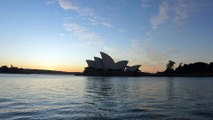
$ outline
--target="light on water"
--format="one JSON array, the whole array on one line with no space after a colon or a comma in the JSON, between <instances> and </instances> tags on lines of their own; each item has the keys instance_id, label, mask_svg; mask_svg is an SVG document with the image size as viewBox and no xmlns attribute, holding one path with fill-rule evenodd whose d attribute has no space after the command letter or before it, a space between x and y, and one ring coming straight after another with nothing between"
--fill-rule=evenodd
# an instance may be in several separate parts
<instances>
[{"instance_id":1,"label":"light on water","mask_svg":"<svg viewBox=\"0 0 213 120\"><path fill-rule=\"evenodd\" d=\"M205 119L213 119L213 78L209 77L200 78L192 77L113 77L86 77L63 75L26 75L4 74L0 74L0 118L3 119L72 119L87 119L91 120L98 119L115 119L119 120L124 119L128 120L131 119L137 120L144 119L157 119L187 119L191 120L198 119L196 120Z\"/></svg>"}]
</instances>

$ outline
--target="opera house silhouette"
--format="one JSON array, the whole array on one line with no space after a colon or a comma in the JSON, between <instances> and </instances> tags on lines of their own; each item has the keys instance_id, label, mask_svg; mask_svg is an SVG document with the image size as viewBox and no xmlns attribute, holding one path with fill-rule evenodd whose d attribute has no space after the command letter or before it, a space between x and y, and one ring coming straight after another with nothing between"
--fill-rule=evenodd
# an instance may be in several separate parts
<instances>
[{"instance_id":1,"label":"opera house silhouette","mask_svg":"<svg viewBox=\"0 0 213 120\"><path fill-rule=\"evenodd\" d=\"M101 58L97 57L94 57L94 60L86 60L88 67L86 67L83 73L86 75L114 75L118 74L133 73L140 72L139 67L142 65L127 66L128 62L128 60L124 60L116 62L112 59L112 57L107 54L103 52L100 52L101 56Z\"/></svg>"}]
</instances>

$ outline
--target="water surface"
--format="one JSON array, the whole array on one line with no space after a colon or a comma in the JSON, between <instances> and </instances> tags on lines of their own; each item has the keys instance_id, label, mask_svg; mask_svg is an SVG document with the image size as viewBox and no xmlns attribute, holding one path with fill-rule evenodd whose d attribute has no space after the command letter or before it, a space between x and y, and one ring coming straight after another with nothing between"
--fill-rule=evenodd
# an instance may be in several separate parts
<instances>
[{"instance_id":1,"label":"water surface","mask_svg":"<svg viewBox=\"0 0 213 120\"><path fill-rule=\"evenodd\" d=\"M200 119L209 120L213 119L213 78L209 77L200 78L192 77L85 77L66 75L26 75L4 74L0 74L0 118L12 120L17 119L43 119L92 120L96 119L105 120L131 120L129 119L138 120L151 120L155 119L157 120L161 119L166 120L176 119L193 120L195 119L200 120Z\"/></svg>"}]
</instances>

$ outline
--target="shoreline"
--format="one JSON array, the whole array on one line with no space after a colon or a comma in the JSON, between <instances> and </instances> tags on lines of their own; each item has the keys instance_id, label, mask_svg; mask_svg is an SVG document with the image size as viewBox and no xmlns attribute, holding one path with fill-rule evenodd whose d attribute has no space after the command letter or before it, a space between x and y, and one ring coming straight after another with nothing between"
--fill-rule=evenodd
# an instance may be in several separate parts
<instances>
[{"instance_id":1,"label":"shoreline","mask_svg":"<svg viewBox=\"0 0 213 120\"><path fill-rule=\"evenodd\" d=\"M48 75L71 75L78 76L99 77L213 77L213 74L152 74L148 73L146 74L142 73L132 74L85 74L81 72L61 72L57 73L59 72L45 73L46 72L42 73L43 72L35 73L37 72L33 73L34 72L30 73L10 73L12 72L8 73L0 72L0 74L20 74L29 75L33 74Z\"/></svg>"},{"instance_id":2,"label":"shoreline","mask_svg":"<svg viewBox=\"0 0 213 120\"><path fill-rule=\"evenodd\" d=\"M167 74L142 74L130 75L126 74L120 75L103 75L105 74L101 75L89 75L81 73L79 75L79 73L77 74L73 74L76 76L90 76L105 77L213 77L213 74L172 74L174 75L170 74L171 75Z\"/></svg>"}]
</instances>

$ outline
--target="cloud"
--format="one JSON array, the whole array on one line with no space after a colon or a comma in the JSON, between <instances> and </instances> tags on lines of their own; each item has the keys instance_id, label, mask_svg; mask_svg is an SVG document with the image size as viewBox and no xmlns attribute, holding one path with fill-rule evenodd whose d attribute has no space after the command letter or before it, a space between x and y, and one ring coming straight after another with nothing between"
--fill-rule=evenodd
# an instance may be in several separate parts
<instances>
[{"instance_id":1,"label":"cloud","mask_svg":"<svg viewBox=\"0 0 213 120\"><path fill-rule=\"evenodd\" d=\"M157 29L161 24L165 22L165 21L168 17L168 12L169 6L167 2L163 1L159 6L159 13L156 15L151 17L150 21L153 29Z\"/></svg>"},{"instance_id":2,"label":"cloud","mask_svg":"<svg viewBox=\"0 0 213 120\"><path fill-rule=\"evenodd\" d=\"M77 24L71 23L67 23L63 25L65 29L65 30L70 32L74 35L78 37L79 39L84 40L91 43L100 44L104 41L103 40L100 36L95 33L90 32L88 31L83 27Z\"/></svg>"},{"instance_id":3,"label":"cloud","mask_svg":"<svg viewBox=\"0 0 213 120\"><path fill-rule=\"evenodd\" d=\"M195 7L195 3L183 0L178 0L173 2L163 1L159 6L158 14L153 16L150 18L150 22L152 27L152 29L156 30L161 25L162 25L167 19L168 23L172 23L173 25L178 26L182 25L186 20L190 18L191 13L194 11Z\"/></svg>"},{"instance_id":4,"label":"cloud","mask_svg":"<svg viewBox=\"0 0 213 120\"><path fill-rule=\"evenodd\" d=\"M83 7L78 6L74 4L70 1L62 0L60 0L58 1L60 6L65 10L71 10L76 12L81 16L85 18L93 25L102 25L109 28L113 26L112 25L109 20L108 20L105 18L95 15L94 10L89 8Z\"/></svg>"},{"instance_id":5,"label":"cloud","mask_svg":"<svg viewBox=\"0 0 213 120\"><path fill-rule=\"evenodd\" d=\"M118 50L118 48L110 46L111 47L107 46L103 46L101 50L102 50L107 53L111 54L115 54ZM117 59L116 57L115 59Z\"/></svg>"},{"instance_id":6,"label":"cloud","mask_svg":"<svg viewBox=\"0 0 213 120\"><path fill-rule=\"evenodd\" d=\"M127 29L121 28L117 30L120 32L122 33L127 31L125 30Z\"/></svg>"},{"instance_id":7,"label":"cloud","mask_svg":"<svg viewBox=\"0 0 213 120\"><path fill-rule=\"evenodd\" d=\"M109 28L113 26L108 22L104 21L103 21L102 20L101 24Z\"/></svg>"},{"instance_id":8,"label":"cloud","mask_svg":"<svg viewBox=\"0 0 213 120\"><path fill-rule=\"evenodd\" d=\"M74 5L70 2L63 0L59 0L59 5L65 10L72 10L80 12L80 11L79 7L78 7Z\"/></svg>"},{"instance_id":9,"label":"cloud","mask_svg":"<svg viewBox=\"0 0 213 120\"><path fill-rule=\"evenodd\" d=\"M142 9L143 8L146 8L150 6L150 0L140 0L141 4Z\"/></svg>"},{"instance_id":10,"label":"cloud","mask_svg":"<svg viewBox=\"0 0 213 120\"><path fill-rule=\"evenodd\" d=\"M142 40L137 39L133 39L131 40L130 41L131 45L130 43L129 49L127 49L124 53L126 54L122 55L128 58L131 58L129 65L140 64L142 65L141 70L143 71L150 72L154 72L161 71L165 69L165 66L168 60L172 58L169 58L173 55L178 53L179 51L175 48L169 48L165 51L161 51L157 49L156 48L152 43L150 39L146 39L142 41Z\"/></svg>"},{"instance_id":11,"label":"cloud","mask_svg":"<svg viewBox=\"0 0 213 120\"><path fill-rule=\"evenodd\" d=\"M175 23L173 24L178 26L183 24L183 22L189 18L190 14L193 10L192 4L189 4L184 1L180 0L179 0L175 6L173 8L174 16L172 22Z\"/></svg>"},{"instance_id":12,"label":"cloud","mask_svg":"<svg viewBox=\"0 0 213 120\"><path fill-rule=\"evenodd\" d=\"M123 51L123 56L125 56L127 58L131 58L130 62L128 63L131 65L140 63L143 57L145 51L143 45L139 39L131 39L130 42L129 47Z\"/></svg>"},{"instance_id":13,"label":"cloud","mask_svg":"<svg viewBox=\"0 0 213 120\"><path fill-rule=\"evenodd\" d=\"M162 52L157 50L152 46L146 46L145 49L146 49L145 53L146 51L146 56L148 60L148 61L152 61L153 64L161 64L168 60L168 54L169 56L171 52L169 51L171 50L165 51L167 52Z\"/></svg>"},{"instance_id":14,"label":"cloud","mask_svg":"<svg viewBox=\"0 0 213 120\"><path fill-rule=\"evenodd\" d=\"M50 5L55 4L56 1L54 0L47 0L46 3L46 5Z\"/></svg>"},{"instance_id":15,"label":"cloud","mask_svg":"<svg viewBox=\"0 0 213 120\"><path fill-rule=\"evenodd\" d=\"M72 44L72 46L77 48L80 49L90 50L91 48L91 47L88 43L84 43L80 42L81 43L77 42L72 42L71 46ZM94 47L93 45L92 47Z\"/></svg>"}]
</instances>

